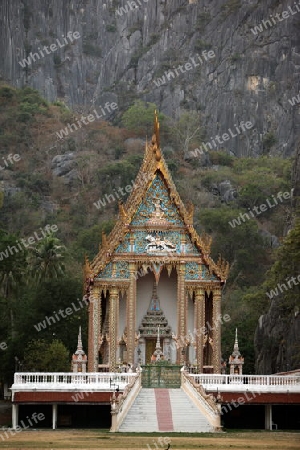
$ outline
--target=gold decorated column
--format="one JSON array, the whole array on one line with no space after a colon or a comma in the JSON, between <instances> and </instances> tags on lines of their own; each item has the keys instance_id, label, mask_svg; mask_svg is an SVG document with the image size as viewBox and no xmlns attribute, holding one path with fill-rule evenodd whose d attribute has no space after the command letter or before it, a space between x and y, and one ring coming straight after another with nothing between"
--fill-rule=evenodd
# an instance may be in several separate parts
<instances>
[{"instance_id":1,"label":"gold decorated column","mask_svg":"<svg viewBox=\"0 0 300 450\"><path fill-rule=\"evenodd\" d=\"M186 345L184 348L184 357L185 365L187 365L190 363L189 356L190 358L189 343L188 344L189 337L188 333L189 331L188 326L188 322L189 298L189 294L187 290L185 289L185 333L186 338L187 336L187 341L185 338L184 343L185 341Z\"/></svg>"},{"instance_id":2,"label":"gold decorated column","mask_svg":"<svg viewBox=\"0 0 300 450\"><path fill-rule=\"evenodd\" d=\"M100 288L93 285L90 295L90 301L88 309L89 317L89 331L88 336L89 334L88 351L88 372L98 372L98 348L99 326L99 296Z\"/></svg>"},{"instance_id":3,"label":"gold decorated column","mask_svg":"<svg viewBox=\"0 0 300 450\"><path fill-rule=\"evenodd\" d=\"M100 344L99 346L100 337L103 331L102 328L102 291L103 290L99 289L99 304L98 321L98 328L99 332L98 343L98 352L100 349Z\"/></svg>"},{"instance_id":4,"label":"gold decorated column","mask_svg":"<svg viewBox=\"0 0 300 450\"><path fill-rule=\"evenodd\" d=\"M117 335L119 326L118 322L119 318L119 293L117 287L113 287L110 289L109 302L109 363L111 372L116 372L116 362L117 340Z\"/></svg>"},{"instance_id":5,"label":"gold decorated column","mask_svg":"<svg viewBox=\"0 0 300 450\"><path fill-rule=\"evenodd\" d=\"M134 364L135 343L136 317L136 267L135 263L129 263L130 277L130 285L128 290L127 303L127 362L132 365Z\"/></svg>"},{"instance_id":6,"label":"gold decorated column","mask_svg":"<svg viewBox=\"0 0 300 450\"><path fill-rule=\"evenodd\" d=\"M213 333L212 337L213 341L213 355L212 359L213 367L213 373L220 373L221 369L221 288L217 288L213 290Z\"/></svg>"},{"instance_id":7,"label":"gold decorated column","mask_svg":"<svg viewBox=\"0 0 300 450\"><path fill-rule=\"evenodd\" d=\"M185 274L185 270L184 265L181 264L177 266L177 308L178 326L177 335L179 339L179 342L183 342L184 338L186 335L186 310L185 285L184 278ZM177 351L177 363L184 364L184 360L183 347L179 347Z\"/></svg>"},{"instance_id":8,"label":"gold decorated column","mask_svg":"<svg viewBox=\"0 0 300 450\"><path fill-rule=\"evenodd\" d=\"M197 363L198 373L203 373L203 351L204 333L203 333L205 325L205 289L197 289L195 293L195 301L194 310L195 324L196 346L196 357Z\"/></svg>"}]
</instances>

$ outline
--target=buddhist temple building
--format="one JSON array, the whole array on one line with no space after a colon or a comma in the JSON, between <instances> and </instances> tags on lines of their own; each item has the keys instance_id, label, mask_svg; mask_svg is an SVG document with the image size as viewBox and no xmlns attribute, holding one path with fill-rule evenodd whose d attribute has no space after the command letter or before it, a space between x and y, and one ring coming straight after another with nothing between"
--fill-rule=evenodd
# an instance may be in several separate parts
<instances>
[{"instance_id":1,"label":"buddhist temple building","mask_svg":"<svg viewBox=\"0 0 300 450\"><path fill-rule=\"evenodd\" d=\"M156 348L158 328L161 348L165 359L174 364L195 364L199 373L221 373L221 326L204 327L208 324L217 324L221 313L221 294L229 269L228 264L220 258L216 264L210 256L211 238L206 235L199 236L193 227L193 208L191 204L184 205L176 189L161 150L158 119L155 115L154 132L151 143L146 143L144 159L126 204L119 203L119 216L116 224L109 236L102 235L102 246L92 262L86 259L85 268L85 298L89 301L88 372L96 372L104 369L115 371L119 365L128 364L133 367L142 364L149 364Z\"/></svg>"},{"instance_id":2,"label":"buddhist temple building","mask_svg":"<svg viewBox=\"0 0 300 450\"><path fill-rule=\"evenodd\" d=\"M20 431L20 424L27 424L28 414L42 413L45 419L39 426L43 428L77 427L110 428L111 432L136 432L147 433L178 432L193 433L221 431L221 416L225 428L299 429L300 381L299 372L270 375L248 375L243 373L244 358L240 354L236 330L233 352L229 359L230 374L226 374L226 362L221 359L221 326L227 315L221 316L221 298L229 267L220 257L216 264L210 256L211 239L206 235L198 235L193 225L193 206L183 203L177 191L160 148L159 124L156 115L152 142L146 145L144 159L134 184L126 187L131 189L127 202L119 205L119 217L109 237L103 233L101 247L93 261L85 260L84 303L88 305L88 355L84 350L79 328L77 348L72 357L71 372L15 372L12 388L12 429Z\"/></svg>"}]
</instances>

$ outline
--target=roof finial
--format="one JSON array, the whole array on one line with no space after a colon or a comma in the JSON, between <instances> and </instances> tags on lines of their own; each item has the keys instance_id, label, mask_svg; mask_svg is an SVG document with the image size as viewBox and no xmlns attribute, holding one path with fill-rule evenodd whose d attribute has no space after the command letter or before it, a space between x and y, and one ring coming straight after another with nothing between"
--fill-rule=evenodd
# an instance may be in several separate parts
<instances>
[{"instance_id":1,"label":"roof finial","mask_svg":"<svg viewBox=\"0 0 300 450\"><path fill-rule=\"evenodd\" d=\"M158 149L160 146L160 126L158 118L157 110L155 110L154 115L155 113L154 126L154 133L156 137L156 141Z\"/></svg>"},{"instance_id":2,"label":"roof finial","mask_svg":"<svg viewBox=\"0 0 300 450\"><path fill-rule=\"evenodd\" d=\"M158 324L157 337L157 342L156 346L160 348L160 327Z\"/></svg>"},{"instance_id":3,"label":"roof finial","mask_svg":"<svg viewBox=\"0 0 300 450\"><path fill-rule=\"evenodd\" d=\"M79 330L77 348L76 352L72 355L72 361L71 368L73 372L86 372L87 362L87 356L84 351L82 346L81 327L80 325Z\"/></svg>"},{"instance_id":4,"label":"roof finial","mask_svg":"<svg viewBox=\"0 0 300 450\"><path fill-rule=\"evenodd\" d=\"M104 230L102 230L102 234L101 243L99 246L100 250L102 248L106 248L108 245L107 236Z\"/></svg>"},{"instance_id":5,"label":"roof finial","mask_svg":"<svg viewBox=\"0 0 300 450\"><path fill-rule=\"evenodd\" d=\"M233 355L240 355L239 347L238 344L237 329L236 327L235 336L235 340L233 352Z\"/></svg>"},{"instance_id":6,"label":"roof finial","mask_svg":"<svg viewBox=\"0 0 300 450\"><path fill-rule=\"evenodd\" d=\"M82 351L82 340L81 331L81 327L80 325L79 330L78 338L77 351L83 352Z\"/></svg>"},{"instance_id":7,"label":"roof finial","mask_svg":"<svg viewBox=\"0 0 300 450\"><path fill-rule=\"evenodd\" d=\"M153 355L155 359L153 360L158 361L164 359L164 357L163 352L160 345L160 325L158 325L157 337L156 348L153 354Z\"/></svg>"},{"instance_id":8,"label":"roof finial","mask_svg":"<svg viewBox=\"0 0 300 450\"><path fill-rule=\"evenodd\" d=\"M159 128L159 123L156 109L154 113L155 114L154 123L154 133L152 137L152 143L151 141L152 146L152 150L156 160L158 163L161 159L160 140Z\"/></svg>"}]
</instances>

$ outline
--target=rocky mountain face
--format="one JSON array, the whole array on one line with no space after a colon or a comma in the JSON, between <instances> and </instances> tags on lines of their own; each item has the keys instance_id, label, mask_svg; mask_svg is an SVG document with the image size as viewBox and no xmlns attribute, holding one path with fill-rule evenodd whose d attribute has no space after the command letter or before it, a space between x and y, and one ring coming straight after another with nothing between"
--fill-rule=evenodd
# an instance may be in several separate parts
<instances>
[{"instance_id":1,"label":"rocky mountain face","mask_svg":"<svg viewBox=\"0 0 300 450\"><path fill-rule=\"evenodd\" d=\"M61 100L79 112L88 112L109 102L117 102L119 115L137 98L156 103L160 110L170 116L178 117L183 109L202 111L206 140L214 148L223 149L237 156L255 156L266 153L288 156L294 153L299 127L299 103L288 102L299 93L298 81L300 66L300 14L293 2L273 0L146 0L127 1L104 0L1 0L0 11L2 23L0 29L1 78L19 87L27 84L37 89L50 101ZM241 121L252 123L251 129L236 131ZM231 137L212 141L218 135L229 132ZM30 63L23 62L24 58L30 58Z\"/></svg>"},{"instance_id":2,"label":"rocky mountain face","mask_svg":"<svg viewBox=\"0 0 300 450\"><path fill-rule=\"evenodd\" d=\"M300 335L300 320L299 307L287 315L279 315L278 301L279 303L281 298L273 300L269 309L268 313L260 317L258 326L255 335L256 363L256 372L263 374L270 374L282 371L288 371L299 367Z\"/></svg>"},{"instance_id":3,"label":"rocky mountain face","mask_svg":"<svg viewBox=\"0 0 300 450\"><path fill-rule=\"evenodd\" d=\"M278 289L279 295L274 297L271 301L268 312L260 317L255 334L254 342L256 354L256 371L263 374L268 373L274 373L280 371L286 371L298 368L300 360L300 310L297 304L292 310L283 308L282 293L286 291L284 283L280 283L281 289L278 285L273 287ZM298 146L293 167L292 176L292 181L294 189L294 197L293 202L295 217L300 206L300 146ZM293 290L300 292L298 279L296 282L291 284ZM300 265L297 273L300 273ZM290 266L294 265L291 261Z\"/></svg>"}]
</instances>

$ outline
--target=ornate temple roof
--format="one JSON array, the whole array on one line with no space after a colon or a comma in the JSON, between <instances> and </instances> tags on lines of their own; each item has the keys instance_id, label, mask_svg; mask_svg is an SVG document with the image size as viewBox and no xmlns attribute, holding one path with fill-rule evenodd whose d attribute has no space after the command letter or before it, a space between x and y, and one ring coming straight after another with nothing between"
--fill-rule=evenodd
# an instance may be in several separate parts
<instances>
[{"instance_id":1,"label":"ornate temple roof","mask_svg":"<svg viewBox=\"0 0 300 450\"><path fill-rule=\"evenodd\" d=\"M200 280L206 269L211 281L225 282L229 269L229 264L220 257L216 264L210 257L211 238L207 235L199 236L193 226L193 216L194 208L191 203L184 205L178 193L160 148L159 122L155 112L154 131L151 143L146 143L144 158L134 184L133 189L125 204L119 203L119 216L117 222L109 236L102 235L102 246L92 263L86 257L85 270L85 279L109 278L113 277L112 261L116 254L121 254L125 252L139 254L147 254L152 257L153 261L165 253L179 256L182 249L178 230L184 230L190 243L191 253L201 255L202 266L192 261L188 269L191 281L200 273ZM123 267L118 268L118 275L126 279L126 265L124 260ZM135 230L136 242L134 251L130 239L130 233ZM140 264L144 263L141 258Z\"/></svg>"}]
</instances>

